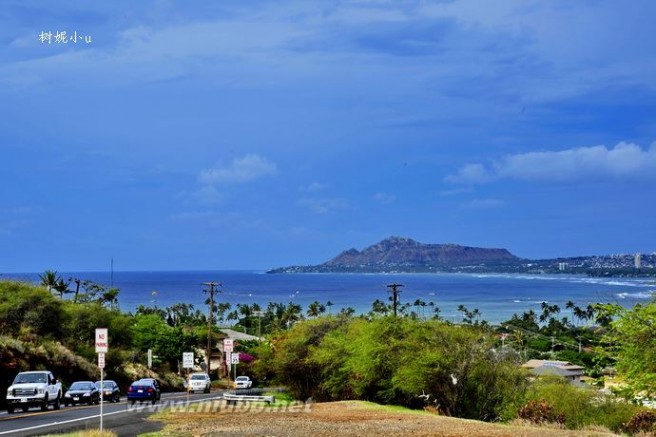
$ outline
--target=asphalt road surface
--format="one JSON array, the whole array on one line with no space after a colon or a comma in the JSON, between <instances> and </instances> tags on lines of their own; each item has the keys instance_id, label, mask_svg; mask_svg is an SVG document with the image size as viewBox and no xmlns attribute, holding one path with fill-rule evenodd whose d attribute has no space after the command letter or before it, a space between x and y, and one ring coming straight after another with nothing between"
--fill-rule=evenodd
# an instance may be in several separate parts
<instances>
[{"instance_id":1,"label":"asphalt road surface","mask_svg":"<svg viewBox=\"0 0 656 437\"><path fill-rule=\"evenodd\" d=\"M62 406L60 410L54 410L50 406L48 411L44 412L35 407L26 412L20 412L9 414L5 411L0 412L0 436L34 436L63 433L89 429L100 429L100 405L67 407ZM156 431L162 428L164 424L153 421L147 421L146 418L160 409L169 406L186 404L188 398L190 403L221 398L224 391L217 391L207 394L189 394L185 392L171 393L163 393L160 401L153 406L149 403L129 405L124 395L121 402L117 403L103 402L103 429L115 432L119 436L135 436L143 433Z\"/></svg>"}]
</instances>

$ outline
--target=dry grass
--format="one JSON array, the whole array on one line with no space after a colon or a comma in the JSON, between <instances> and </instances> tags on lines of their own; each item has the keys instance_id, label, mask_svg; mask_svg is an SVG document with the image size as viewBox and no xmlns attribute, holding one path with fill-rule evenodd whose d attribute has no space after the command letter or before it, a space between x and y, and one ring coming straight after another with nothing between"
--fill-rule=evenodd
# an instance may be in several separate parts
<instances>
[{"instance_id":1,"label":"dry grass","mask_svg":"<svg viewBox=\"0 0 656 437\"><path fill-rule=\"evenodd\" d=\"M455 437L483 436L498 437L544 437L549 436L562 437L585 436L595 437L614 436L615 434L598 430L572 431L550 428L533 427L516 423L511 425L497 424L439 416L430 413L390 408L358 401L345 401L341 402L313 404L309 410L298 409L294 412L271 411L261 407L254 412L227 411L213 412L170 412L158 415L157 419L165 421L166 427L157 435L170 436L274 436L280 437L303 436L316 436L320 437L337 436L343 437L358 436L401 436L410 435L418 437L440 436Z\"/></svg>"},{"instance_id":2,"label":"dry grass","mask_svg":"<svg viewBox=\"0 0 656 437\"><path fill-rule=\"evenodd\" d=\"M98 430L86 430L88 431L83 431L67 434L57 434L56 437L118 437L114 432L104 430L102 433ZM43 436L46 437L55 437L55 435L51 436Z\"/></svg>"}]
</instances>

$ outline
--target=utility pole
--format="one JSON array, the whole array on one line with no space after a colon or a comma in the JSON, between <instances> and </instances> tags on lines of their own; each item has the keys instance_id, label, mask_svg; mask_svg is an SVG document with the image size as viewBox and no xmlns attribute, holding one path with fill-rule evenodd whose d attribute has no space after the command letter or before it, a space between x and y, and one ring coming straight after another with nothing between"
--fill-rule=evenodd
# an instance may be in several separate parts
<instances>
[{"instance_id":1,"label":"utility pole","mask_svg":"<svg viewBox=\"0 0 656 437\"><path fill-rule=\"evenodd\" d=\"M213 322L214 306L214 299L215 287L220 287L222 283L211 281L202 283L202 285L209 287L209 290L205 289L204 292L209 293L208 306L209 304L208 313L208 335L207 339L206 362L207 366L206 371L210 375L210 367L211 345L211 338Z\"/></svg>"},{"instance_id":2,"label":"utility pole","mask_svg":"<svg viewBox=\"0 0 656 437\"><path fill-rule=\"evenodd\" d=\"M393 313L395 317L397 316L398 296L398 294L402 291L397 288L402 287L403 287L403 284L402 284L393 283L386 286L391 290L387 290L392 294L393 308Z\"/></svg>"}]
</instances>

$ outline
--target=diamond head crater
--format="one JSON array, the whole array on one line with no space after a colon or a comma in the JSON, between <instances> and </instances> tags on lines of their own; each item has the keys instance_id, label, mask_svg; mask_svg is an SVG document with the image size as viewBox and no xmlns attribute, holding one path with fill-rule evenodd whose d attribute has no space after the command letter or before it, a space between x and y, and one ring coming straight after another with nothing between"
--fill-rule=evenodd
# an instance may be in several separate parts
<instances>
[{"instance_id":1,"label":"diamond head crater","mask_svg":"<svg viewBox=\"0 0 656 437\"><path fill-rule=\"evenodd\" d=\"M291 266L272 269L266 273L457 273L519 273L542 274L583 274L591 276L656 276L656 254L624 254L565 257L546 259L529 259L518 257L505 248L488 248L465 246L457 244L446 244L422 243L409 238L392 236L361 250L353 248L344 251L335 257L319 265Z\"/></svg>"}]
</instances>

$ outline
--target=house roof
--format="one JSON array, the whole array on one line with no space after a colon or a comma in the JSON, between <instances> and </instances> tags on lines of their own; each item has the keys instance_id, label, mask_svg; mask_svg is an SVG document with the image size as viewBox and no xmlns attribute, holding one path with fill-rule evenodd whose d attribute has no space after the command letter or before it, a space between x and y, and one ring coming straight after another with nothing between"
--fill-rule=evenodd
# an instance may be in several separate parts
<instances>
[{"instance_id":1,"label":"house roof","mask_svg":"<svg viewBox=\"0 0 656 437\"><path fill-rule=\"evenodd\" d=\"M542 360L532 359L521 366L529 369L535 369L541 367L552 367L579 373L586 369L582 366L576 365L566 361L552 360Z\"/></svg>"},{"instance_id":2,"label":"house roof","mask_svg":"<svg viewBox=\"0 0 656 437\"><path fill-rule=\"evenodd\" d=\"M244 333L230 329L225 328L219 330L228 336L228 338L230 338L236 340L248 341L253 340L263 340L259 337L255 336Z\"/></svg>"},{"instance_id":3,"label":"house roof","mask_svg":"<svg viewBox=\"0 0 656 437\"><path fill-rule=\"evenodd\" d=\"M580 372L568 370L561 367L545 365L531 369L531 373L537 376L550 375L565 377L573 377L580 376Z\"/></svg>"}]
</instances>

